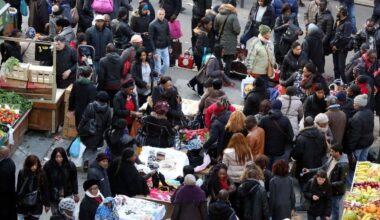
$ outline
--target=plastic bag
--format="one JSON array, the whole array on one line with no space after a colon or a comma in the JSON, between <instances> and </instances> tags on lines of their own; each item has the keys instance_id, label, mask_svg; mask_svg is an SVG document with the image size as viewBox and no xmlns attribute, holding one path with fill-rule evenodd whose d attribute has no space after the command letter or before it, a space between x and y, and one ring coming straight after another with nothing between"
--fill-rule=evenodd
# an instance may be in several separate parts
<instances>
[{"instance_id":1,"label":"plastic bag","mask_svg":"<svg viewBox=\"0 0 380 220\"><path fill-rule=\"evenodd\" d=\"M168 22L169 27L170 35L172 39L178 39L182 37L183 35L181 28L181 24L179 20L175 20L172 22Z\"/></svg>"},{"instance_id":2,"label":"plastic bag","mask_svg":"<svg viewBox=\"0 0 380 220\"><path fill-rule=\"evenodd\" d=\"M20 12L22 15L23 16L28 16L28 7L25 0L20 0Z\"/></svg>"},{"instance_id":3,"label":"plastic bag","mask_svg":"<svg viewBox=\"0 0 380 220\"><path fill-rule=\"evenodd\" d=\"M77 137L76 138L72 143L69 150L69 155L73 158L78 158L80 153L80 143L81 145L80 139L81 138Z\"/></svg>"},{"instance_id":4,"label":"plastic bag","mask_svg":"<svg viewBox=\"0 0 380 220\"><path fill-rule=\"evenodd\" d=\"M77 158L73 158L72 156L71 160L76 166L77 167L82 167L83 163L83 157L82 157L84 152L86 148L86 146L82 143L80 141L80 145L79 156Z\"/></svg>"},{"instance_id":5,"label":"plastic bag","mask_svg":"<svg viewBox=\"0 0 380 220\"><path fill-rule=\"evenodd\" d=\"M255 80L256 79L249 75L248 74L246 78L242 80L241 85L241 97L244 98L248 95L248 94L253 88L253 83Z\"/></svg>"}]
</instances>

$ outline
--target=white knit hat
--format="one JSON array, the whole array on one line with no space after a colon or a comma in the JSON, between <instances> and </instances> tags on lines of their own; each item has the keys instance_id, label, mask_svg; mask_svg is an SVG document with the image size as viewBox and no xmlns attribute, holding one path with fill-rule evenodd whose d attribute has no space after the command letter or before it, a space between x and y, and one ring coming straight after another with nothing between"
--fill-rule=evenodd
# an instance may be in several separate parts
<instances>
[{"instance_id":1,"label":"white knit hat","mask_svg":"<svg viewBox=\"0 0 380 220\"><path fill-rule=\"evenodd\" d=\"M320 113L315 117L314 122L318 124L321 123L328 123L329 121L328 117L327 115L323 113Z\"/></svg>"},{"instance_id":2,"label":"white knit hat","mask_svg":"<svg viewBox=\"0 0 380 220\"><path fill-rule=\"evenodd\" d=\"M354 105L360 106L361 107L365 107L367 105L368 101L368 95L366 94L360 94L362 95L357 95L354 99Z\"/></svg>"}]
</instances>

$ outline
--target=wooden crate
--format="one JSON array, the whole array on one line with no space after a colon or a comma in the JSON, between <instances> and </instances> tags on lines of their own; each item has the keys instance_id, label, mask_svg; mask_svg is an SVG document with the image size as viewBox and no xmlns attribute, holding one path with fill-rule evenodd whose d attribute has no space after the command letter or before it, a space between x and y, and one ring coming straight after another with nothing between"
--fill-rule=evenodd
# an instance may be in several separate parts
<instances>
[{"instance_id":1,"label":"wooden crate","mask_svg":"<svg viewBox=\"0 0 380 220\"><path fill-rule=\"evenodd\" d=\"M75 117L74 115L72 116L68 116L66 113L65 115L64 122L64 126L74 126L75 128Z\"/></svg>"},{"instance_id":2,"label":"wooden crate","mask_svg":"<svg viewBox=\"0 0 380 220\"><path fill-rule=\"evenodd\" d=\"M30 65L31 64L24 63L20 63L20 66L18 67L14 67L12 71L8 73L4 74L6 75L6 78L11 79L24 81L28 81L28 72Z\"/></svg>"},{"instance_id":3,"label":"wooden crate","mask_svg":"<svg viewBox=\"0 0 380 220\"><path fill-rule=\"evenodd\" d=\"M29 70L29 80L30 82L48 84L53 84L53 83L55 79L53 79L53 67L51 66L46 66L30 65Z\"/></svg>"},{"instance_id":4,"label":"wooden crate","mask_svg":"<svg viewBox=\"0 0 380 220\"><path fill-rule=\"evenodd\" d=\"M64 96L64 100L65 104L67 103L68 105L69 99L73 85L72 83L71 85L66 88L65 91Z\"/></svg>"},{"instance_id":5,"label":"wooden crate","mask_svg":"<svg viewBox=\"0 0 380 220\"><path fill-rule=\"evenodd\" d=\"M16 80L12 79L7 79L6 81L2 80L0 80L0 88L8 91L21 92L27 92L27 81Z\"/></svg>"},{"instance_id":6,"label":"wooden crate","mask_svg":"<svg viewBox=\"0 0 380 220\"><path fill-rule=\"evenodd\" d=\"M37 83L32 82L28 82L27 85L27 91L31 93L40 94L52 94L52 89L53 89L51 84Z\"/></svg>"},{"instance_id":7,"label":"wooden crate","mask_svg":"<svg viewBox=\"0 0 380 220\"><path fill-rule=\"evenodd\" d=\"M63 131L62 134L63 138L69 139L70 138L75 138L77 135L77 131L75 126L72 127L68 126L67 127L63 127Z\"/></svg>"}]
</instances>

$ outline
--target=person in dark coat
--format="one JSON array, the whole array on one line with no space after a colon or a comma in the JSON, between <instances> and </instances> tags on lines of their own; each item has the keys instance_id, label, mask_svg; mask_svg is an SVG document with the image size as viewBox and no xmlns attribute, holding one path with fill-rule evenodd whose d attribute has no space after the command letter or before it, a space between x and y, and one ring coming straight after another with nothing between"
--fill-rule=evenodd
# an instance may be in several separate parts
<instances>
[{"instance_id":1,"label":"person in dark coat","mask_svg":"<svg viewBox=\"0 0 380 220\"><path fill-rule=\"evenodd\" d=\"M2 59L1 60L1 64L7 61L10 57L14 57L15 58L21 62L23 61L21 51L21 47L19 42L13 41L5 41L1 44L0 45L0 51ZM20 38L22 33L20 30L16 29L12 31L12 32L8 37Z\"/></svg>"},{"instance_id":2,"label":"person in dark coat","mask_svg":"<svg viewBox=\"0 0 380 220\"><path fill-rule=\"evenodd\" d=\"M138 112L139 107L136 98L136 96L133 91L135 86L134 80L133 79L129 79L122 83L122 85L120 91L118 91L114 97L113 102L113 117L112 121L114 122L118 119L121 118L126 120L128 128L130 129L134 120L134 118L138 118L142 117L142 113Z\"/></svg>"},{"instance_id":3,"label":"person in dark coat","mask_svg":"<svg viewBox=\"0 0 380 220\"><path fill-rule=\"evenodd\" d=\"M308 25L308 29L307 34L302 45L303 52L305 52L307 59L313 62L317 69L316 71L321 74L325 72L324 68L325 64L325 60L323 42L322 40L324 35L323 34L322 30L312 23Z\"/></svg>"},{"instance_id":4,"label":"person in dark coat","mask_svg":"<svg viewBox=\"0 0 380 220\"><path fill-rule=\"evenodd\" d=\"M99 181L98 183L99 189L101 193L104 197L108 197L111 196L111 191L107 171L109 159L105 153L99 153L96 158L96 161L95 161L91 164L87 174L87 179L94 179Z\"/></svg>"},{"instance_id":5,"label":"person in dark coat","mask_svg":"<svg viewBox=\"0 0 380 220\"><path fill-rule=\"evenodd\" d=\"M234 209L231 207L231 203L229 201L229 193L227 190L223 189L219 191L218 195L218 199L214 203L210 204L208 211L208 219L211 220L236 220L238 219Z\"/></svg>"},{"instance_id":6,"label":"person in dark coat","mask_svg":"<svg viewBox=\"0 0 380 220\"><path fill-rule=\"evenodd\" d=\"M157 74L154 69L154 62L148 57L148 53L145 48L141 48L136 51L135 61L132 64L131 70L132 78L135 80L139 106L141 106L147 101L147 97L152 94L151 93L153 87L154 77L158 75Z\"/></svg>"},{"instance_id":7,"label":"person in dark coat","mask_svg":"<svg viewBox=\"0 0 380 220\"><path fill-rule=\"evenodd\" d=\"M45 212L48 212L50 208L49 200L49 196L48 183L46 175L37 156L32 154L32 155L27 156L24 162L23 169L20 170L17 179L17 201L18 199L17 213L22 216L25 220L30 220L39 219L39 217L43 211L43 207L45 207ZM34 204L24 204L23 199L29 194L34 192L37 191L37 198Z\"/></svg>"},{"instance_id":8,"label":"person in dark coat","mask_svg":"<svg viewBox=\"0 0 380 220\"><path fill-rule=\"evenodd\" d=\"M305 198L310 201L310 206L307 213L308 217L308 220L316 220L318 216L322 219L329 218L331 214L331 195L332 197L331 184L327 178L327 174L325 170L321 170L317 172L314 178L310 179L307 183L305 187L304 194Z\"/></svg>"},{"instance_id":9,"label":"person in dark coat","mask_svg":"<svg viewBox=\"0 0 380 220\"><path fill-rule=\"evenodd\" d=\"M202 18L205 17L206 13L206 10L211 8L212 2L212 0L194 0L193 3L192 14L191 23L192 35L191 39L192 47L195 47L197 39L198 36L196 34L194 30L198 25L201 21Z\"/></svg>"},{"instance_id":10,"label":"person in dark coat","mask_svg":"<svg viewBox=\"0 0 380 220\"><path fill-rule=\"evenodd\" d=\"M354 107L357 112L354 115L349 121L348 128L348 135L347 146L349 150L355 154L357 161L367 161L368 151L374 140L373 132L374 126L374 114L370 109L366 108L368 100L367 94L363 94L355 97L354 102Z\"/></svg>"},{"instance_id":11,"label":"person in dark coat","mask_svg":"<svg viewBox=\"0 0 380 220\"><path fill-rule=\"evenodd\" d=\"M113 20L112 19L112 23L111 27L112 27L113 38L116 48L121 49L126 49L129 45L131 37L135 34L135 33L129 25L128 23L129 17L129 13L127 9L123 7L121 7L118 12L118 18Z\"/></svg>"},{"instance_id":12,"label":"person in dark coat","mask_svg":"<svg viewBox=\"0 0 380 220\"><path fill-rule=\"evenodd\" d=\"M345 75L345 68L346 60L348 52L347 46L349 42L349 39L351 35L353 27L347 16L347 8L341 5L337 11L337 19L334 26L334 35L331 40L330 45L332 49L333 57L334 69L334 73L335 79L340 78L342 79L344 83L347 83Z\"/></svg>"},{"instance_id":13,"label":"person in dark coat","mask_svg":"<svg viewBox=\"0 0 380 220\"><path fill-rule=\"evenodd\" d=\"M359 51L361 45L366 44L369 46L369 49L373 49L377 50L380 46L380 33L379 29L376 29L376 21L371 18L370 18L366 20L365 27L356 34L354 38L356 42L355 47L355 51ZM380 52L378 52L377 55L380 56Z\"/></svg>"},{"instance_id":14,"label":"person in dark coat","mask_svg":"<svg viewBox=\"0 0 380 220\"><path fill-rule=\"evenodd\" d=\"M104 199L103 195L100 193L99 188L99 180L90 179L86 180L83 184L83 188L85 192L85 196L82 200L80 204L79 213L79 219L82 220L91 220L95 219L95 215L98 207L102 202Z\"/></svg>"},{"instance_id":15,"label":"person in dark coat","mask_svg":"<svg viewBox=\"0 0 380 220\"><path fill-rule=\"evenodd\" d=\"M262 186L258 179L259 176L264 174L257 173L259 172L255 169L248 169L245 174L247 179L241 183L237 190L237 198L240 209L239 210L240 219L245 220L257 219L268 220L270 216L269 208L266 191L264 186Z\"/></svg>"},{"instance_id":16,"label":"person in dark coat","mask_svg":"<svg viewBox=\"0 0 380 220\"><path fill-rule=\"evenodd\" d=\"M28 25L29 27L33 27L36 31L38 33L46 33L46 29L45 26L48 22L49 24L48 4L46 0L29 0L29 5L29 10Z\"/></svg>"},{"instance_id":17,"label":"person in dark coat","mask_svg":"<svg viewBox=\"0 0 380 220\"><path fill-rule=\"evenodd\" d=\"M259 111L259 106L261 101L265 99L269 99L269 92L265 87L264 81L259 77L253 82L253 88L247 95L245 99L243 112L246 116L251 115L255 115L260 112Z\"/></svg>"},{"instance_id":18,"label":"person in dark coat","mask_svg":"<svg viewBox=\"0 0 380 220\"><path fill-rule=\"evenodd\" d=\"M105 20L103 15L97 15L95 18L95 25L89 28L85 31L86 35L87 44L92 46L95 48L94 65L94 66L98 74L99 64L99 60L106 55L106 45L113 42L111 30L105 27Z\"/></svg>"},{"instance_id":19,"label":"person in dark coat","mask_svg":"<svg viewBox=\"0 0 380 220\"><path fill-rule=\"evenodd\" d=\"M91 1L83 0L78 0L77 3L77 8L79 17L78 26L78 32L84 32L89 28L92 26L92 22L94 17L93 12L91 6Z\"/></svg>"},{"instance_id":20,"label":"person in dark coat","mask_svg":"<svg viewBox=\"0 0 380 220\"><path fill-rule=\"evenodd\" d=\"M73 196L75 201L79 203L78 190L78 185L77 172L75 164L68 159L66 152L63 148L59 147L54 149L51 155L50 160L45 163L44 168L47 177L49 188L51 210L54 215L58 212L58 203L61 198Z\"/></svg>"},{"instance_id":21,"label":"person in dark coat","mask_svg":"<svg viewBox=\"0 0 380 220\"><path fill-rule=\"evenodd\" d=\"M322 39L323 45L324 55L329 55L331 52L330 42L333 35L334 18L331 11L327 8L328 4L326 0L321 0L318 5L318 11L316 17L316 24L324 34Z\"/></svg>"},{"instance_id":22,"label":"person in dark coat","mask_svg":"<svg viewBox=\"0 0 380 220\"><path fill-rule=\"evenodd\" d=\"M167 19L169 21L174 21L178 16L181 11L182 5L182 0L159 0L159 6L165 10L165 19Z\"/></svg>"},{"instance_id":23,"label":"person in dark coat","mask_svg":"<svg viewBox=\"0 0 380 220\"><path fill-rule=\"evenodd\" d=\"M168 112L167 115L169 121L174 125L178 125L181 123L181 119L185 116L184 115L182 111L182 105L181 107L182 100L178 92L177 88L173 85L171 77L167 76L161 76L160 80L159 85L153 88L152 95L153 104L157 103L159 101L167 101L170 107Z\"/></svg>"},{"instance_id":24,"label":"person in dark coat","mask_svg":"<svg viewBox=\"0 0 380 220\"><path fill-rule=\"evenodd\" d=\"M153 6L150 1L151 0L140 0L139 3L139 4L143 4L143 3L148 5L148 6L150 21L153 21L155 18L156 14Z\"/></svg>"},{"instance_id":25,"label":"person in dark coat","mask_svg":"<svg viewBox=\"0 0 380 220\"><path fill-rule=\"evenodd\" d=\"M121 84L121 77L123 69L123 65L121 59L119 55L116 51L115 44L109 43L106 47L106 52L107 52L106 56L101 58L99 64L100 68L98 72L98 90L102 90L107 92L109 96L110 100L113 100L115 94L119 91Z\"/></svg>"},{"instance_id":26,"label":"person in dark coat","mask_svg":"<svg viewBox=\"0 0 380 220\"><path fill-rule=\"evenodd\" d=\"M246 45L246 42L253 37L257 37L259 34L259 26L262 24L267 26L273 29L275 22L275 16L274 9L271 5L271 1L265 0L259 0L261 1L257 1L257 3L253 5L250 11L249 18L244 30L243 34L240 38L240 43Z\"/></svg>"},{"instance_id":27,"label":"person in dark coat","mask_svg":"<svg viewBox=\"0 0 380 220\"><path fill-rule=\"evenodd\" d=\"M291 48L285 56L281 67L281 72L280 79L285 80L286 80L295 73L295 72L300 70L303 64L307 63L307 57L305 53L302 50L301 44L297 41L295 41L291 46Z\"/></svg>"},{"instance_id":28,"label":"person in dark coat","mask_svg":"<svg viewBox=\"0 0 380 220\"><path fill-rule=\"evenodd\" d=\"M16 167L14 161L10 157L10 151L8 147L4 146L0 146L0 174L1 178L0 183L0 197L8 199L0 199L0 207L3 207L0 211L0 219L4 219L15 220L17 219L16 208L16 200L15 181Z\"/></svg>"},{"instance_id":29,"label":"person in dark coat","mask_svg":"<svg viewBox=\"0 0 380 220\"><path fill-rule=\"evenodd\" d=\"M174 209L171 218L173 220L184 220L203 219L208 219L207 210L207 200L204 191L196 185L196 181L195 177L191 174L186 174L184 181L184 185L179 188L176 193L173 204L174 204Z\"/></svg>"},{"instance_id":30,"label":"person in dark coat","mask_svg":"<svg viewBox=\"0 0 380 220\"><path fill-rule=\"evenodd\" d=\"M280 160L273 164L273 172L274 176L270 182L269 209L270 207L271 216L273 220L282 220L286 218L291 218L292 214L295 210L295 194L291 177L290 178L288 174L289 170L288 162L284 160Z\"/></svg>"},{"instance_id":31,"label":"person in dark coat","mask_svg":"<svg viewBox=\"0 0 380 220\"><path fill-rule=\"evenodd\" d=\"M84 66L85 67L81 67L81 73L80 71L81 78L74 83L69 97L69 104L68 111L69 109L69 114L74 115L75 115L75 124L77 128L82 118L83 113L88 104L94 101L95 100L96 92L97 91L95 86L93 82L90 80L92 76L92 70L90 67Z\"/></svg>"},{"instance_id":32,"label":"person in dark coat","mask_svg":"<svg viewBox=\"0 0 380 220\"><path fill-rule=\"evenodd\" d=\"M154 108L150 115L146 116L143 120L143 131L146 135L145 142L142 146L146 145L151 146L165 148L169 147L173 147L174 141L174 137L176 133L176 129L178 126L173 128L172 124L170 122L166 116L169 110L169 104L165 101L158 101L154 106ZM143 144L142 142L138 144Z\"/></svg>"},{"instance_id":33,"label":"person in dark coat","mask_svg":"<svg viewBox=\"0 0 380 220\"><path fill-rule=\"evenodd\" d=\"M140 2L139 5L138 9L134 11L131 17L130 22L130 26L132 30L136 33L140 34L143 39L143 45L148 53L152 52L152 48L150 42L149 29L149 25L154 19L155 15L153 11L153 20L152 17L151 17L148 4L144 2Z\"/></svg>"},{"instance_id":34,"label":"person in dark coat","mask_svg":"<svg viewBox=\"0 0 380 220\"><path fill-rule=\"evenodd\" d=\"M145 180L149 178L156 172L153 171L145 176L141 176L135 166L135 164L137 157L133 149L128 148L124 150L122 157L112 161L107 171L110 182L111 190L113 197L117 194L125 195L131 197L138 195L149 195L149 189L147 184Z\"/></svg>"},{"instance_id":35,"label":"person in dark coat","mask_svg":"<svg viewBox=\"0 0 380 220\"><path fill-rule=\"evenodd\" d=\"M107 129L104 133L105 140L109 148L110 154L109 153L110 158L109 158L111 161L121 156L123 152L126 148L131 148L132 150L135 146L135 142L137 142L129 135L124 131L127 129L127 124L125 119L120 118L115 121L113 121L112 126L112 127Z\"/></svg>"},{"instance_id":36,"label":"person in dark coat","mask_svg":"<svg viewBox=\"0 0 380 220\"><path fill-rule=\"evenodd\" d=\"M282 159L286 160L289 156L287 149L291 144L294 136L292 127L290 122L288 118L284 116L281 111L282 103L278 100L274 100L272 103L272 109L270 110L268 115L261 119L259 126L264 129L265 133L265 143L264 150L265 154L269 157L270 161L269 166L271 168L275 161Z\"/></svg>"},{"instance_id":37,"label":"person in dark coat","mask_svg":"<svg viewBox=\"0 0 380 220\"><path fill-rule=\"evenodd\" d=\"M62 36L57 36L55 39L57 52L56 53L56 78L57 88L65 89L66 88L75 81L76 77L77 65L77 55L76 51L68 46L65 42L66 42L64 37Z\"/></svg>"},{"instance_id":38,"label":"person in dark coat","mask_svg":"<svg viewBox=\"0 0 380 220\"><path fill-rule=\"evenodd\" d=\"M304 102L304 117L310 116L313 118L320 113L322 113L326 112L327 105L325 99L325 95L324 91L322 87L318 85L314 94L308 96Z\"/></svg>"},{"instance_id":39,"label":"person in dark coat","mask_svg":"<svg viewBox=\"0 0 380 220\"><path fill-rule=\"evenodd\" d=\"M84 111L82 119L78 127L78 134L80 137L81 141L86 147L86 148L83 154L84 169L87 169L90 164L94 161L96 157L97 149L103 146L104 141L103 136L104 131L111 125L111 110L108 103L109 101L109 97L107 93L103 91L99 91L96 97L95 101L89 104Z\"/></svg>"},{"instance_id":40,"label":"person in dark coat","mask_svg":"<svg viewBox=\"0 0 380 220\"><path fill-rule=\"evenodd\" d=\"M314 125L314 121L312 117L309 116L304 119L304 129L300 131L300 132L296 139L295 146L291 153L291 157L297 161L296 173L295 176L298 177L300 184L302 190L304 185L313 175L306 174L302 176L298 175L302 172L302 168L316 168L321 166L322 162L326 155L327 151L327 144L324 136Z\"/></svg>"}]
</instances>

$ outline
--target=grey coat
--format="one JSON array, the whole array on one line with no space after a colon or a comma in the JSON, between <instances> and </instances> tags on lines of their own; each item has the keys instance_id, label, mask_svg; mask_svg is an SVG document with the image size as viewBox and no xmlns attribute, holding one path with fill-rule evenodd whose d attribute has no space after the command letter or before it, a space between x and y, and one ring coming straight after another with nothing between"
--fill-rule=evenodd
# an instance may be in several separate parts
<instances>
[{"instance_id":1,"label":"grey coat","mask_svg":"<svg viewBox=\"0 0 380 220\"><path fill-rule=\"evenodd\" d=\"M282 220L286 218L291 218L291 211L295 209L295 195L291 178L287 176L286 177L274 176L270 181L270 196L269 203L272 219L273 220Z\"/></svg>"},{"instance_id":2,"label":"grey coat","mask_svg":"<svg viewBox=\"0 0 380 220\"><path fill-rule=\"evenodd\" d=\"M237 38L240 33L241 29L238 19L237 15L236 8L229 4L222 4L219 9L219 12L215 19L214 25L214 29L216 33L220 34L220 44L223 46L225 55L235 55L236 51L237 43ZM223 32L224 33L220 33L223 25L225 21L225 19L229 19L226 22Z\"/></svg>"},{"instance_id":3,"label":"grey coat","mask_svg":"<svg viewBox=\"0 0 380 220\"><path fill-rule=\"evenodd\" d=\"M108 177L107 170L102 168L98 163L99 162L95 161L90 165L90 167L88 171L87 179L95 179L99 181L99 189L103 196L105 197L112 196L111 192L110 185Z\"/></svg>"}]
</instances>

